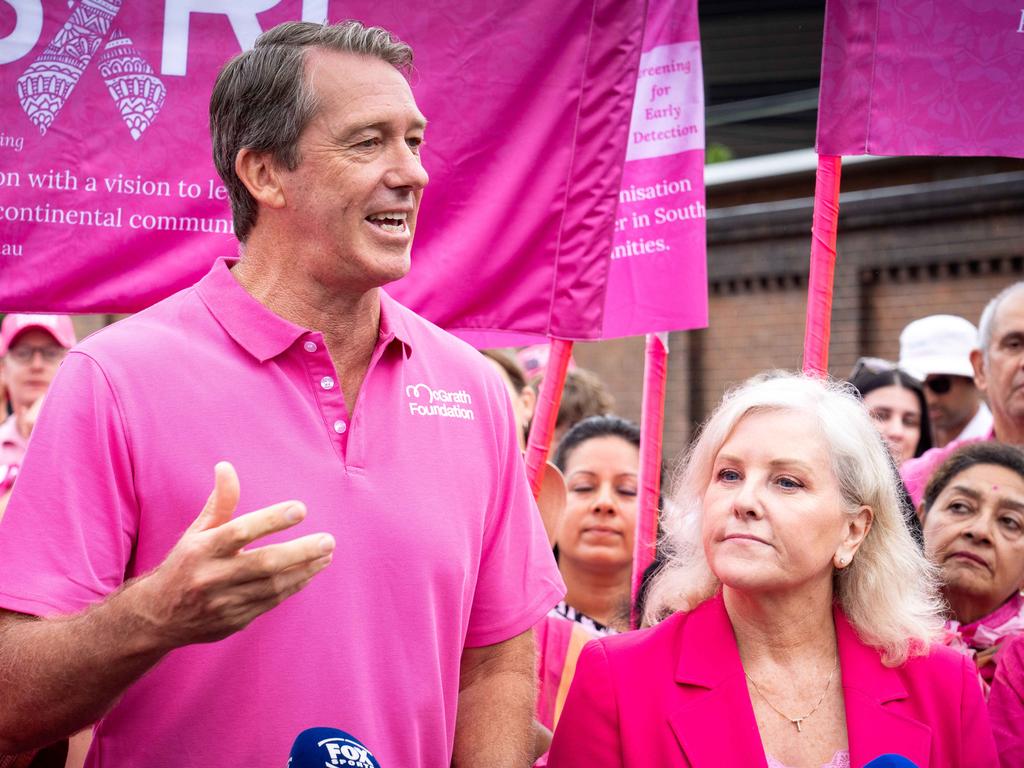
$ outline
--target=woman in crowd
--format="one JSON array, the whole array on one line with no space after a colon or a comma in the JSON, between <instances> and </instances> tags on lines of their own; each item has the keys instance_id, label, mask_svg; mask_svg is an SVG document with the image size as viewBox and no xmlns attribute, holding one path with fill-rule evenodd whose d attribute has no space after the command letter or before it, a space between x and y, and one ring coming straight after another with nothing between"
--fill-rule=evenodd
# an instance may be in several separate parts
<instances>
[{"instance_id":1,"label":"woman in crowd","mask_svg":"<svg viewBox=\"0 0 1024 768\"><path fill-rule=\"evenodd\" d=\"M926 403L921 383L892 363L878 358L861 358L855 366L849 381L860 394L885 441L897 467L907 460L918 456L931 447L931 442Z\"/></svg>"},{"instance_id":2,"label":"woman in crowd","mask_svg":"<svg viewBox=\"0 0 1024 768\"><path fill-rule=\"evenodd\" d=\"M947 643L973 654L985 682L992 682L998 660L997 649L1005 640L1024 631L1024 602L1019 591L1024 578L1024 455L1019 448L994 442L983 442L968 445L956 451L937 469L926 487L922 506L926 555L939 567L942 592L948 604Z\"/></svg>"},{"instance_id":3,"label":"woman in crowd","mask_svg":"<svg viewBox=\"0 0 1024 768\"><path fill-rule=\"evenodd\" d=\"M613 416L595 416L583 420L570 429L559 444L554 461L565 477L568 502L556 539L559 566L567 588L566 598L554 611L601 636L628 629L630 586L638 484L640 431L635 423Z\"/></svg>"},{"instance_id":4,"label":"woman in crowd","mask_svg":"<svg viewBox=\"0 0 1024 768\"><path fill-rule=\"evenodd\" d=\"M667 558L648 599L647 617L662 622L647 630L598 640L585 647L551 750L549 766L860 766L883 754L900 754L921 768L944 766L993 766L997 760L975 666L963 655L934 643L942 624L934 571L910 537L899 507L893 463L861 402L843 386L795 375L754 379L728 395L707 424L689 455L676 505L665 507Z\"/></svg>"}]
</instances>

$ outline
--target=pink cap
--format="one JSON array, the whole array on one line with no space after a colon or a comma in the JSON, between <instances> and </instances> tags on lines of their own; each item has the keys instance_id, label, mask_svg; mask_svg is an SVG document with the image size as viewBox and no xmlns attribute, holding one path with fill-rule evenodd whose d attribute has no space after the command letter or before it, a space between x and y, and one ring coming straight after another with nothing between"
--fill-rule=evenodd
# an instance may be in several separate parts
<instances>
[{"instance_id":1,"label":"pink cap","mask_svg":"<svg viewBox=\"0 0 1024 768\"><path fill-rule=\"evenodd\" d=\"M50 334L64 349L70 349L77 341L71 318L67 315L37 314L8 314L0 326L0 356L6 355L9 348L14 339L23 332L32 329L42 330Z\"/></svg>"}]
</instances>

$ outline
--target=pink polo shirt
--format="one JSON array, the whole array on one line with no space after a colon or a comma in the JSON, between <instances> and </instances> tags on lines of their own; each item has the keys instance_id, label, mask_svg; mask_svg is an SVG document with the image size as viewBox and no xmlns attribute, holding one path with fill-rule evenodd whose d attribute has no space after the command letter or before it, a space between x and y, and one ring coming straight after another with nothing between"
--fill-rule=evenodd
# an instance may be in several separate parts
<instances>
[{"instance_id":1,"label":"pink polo shirt","mask_svg":"<svg viewBox=\"0 0 1024 768\"><path fill-rule=\"evenodd\" d=\"M220 260L200 283L87 339L66 358L49 394L0 532L0 607L43 616L78 611L159 564L206 502L216 461L231 460L241 477L241 512L296 497L310 509L304 522L262 544L326 530L338 541L332 564L305 589L225 641L177 649L131 687L98 727L87 767L283 766L295 735L311 726L334 726L355 735L389 768L450 765L462 649L498 643L531 628L565 592L528 487L503 384L484 357L382 294L380 337L354 412L347 409L322 338L269 312L244 291Z\"/></svg>"}]
</instances>

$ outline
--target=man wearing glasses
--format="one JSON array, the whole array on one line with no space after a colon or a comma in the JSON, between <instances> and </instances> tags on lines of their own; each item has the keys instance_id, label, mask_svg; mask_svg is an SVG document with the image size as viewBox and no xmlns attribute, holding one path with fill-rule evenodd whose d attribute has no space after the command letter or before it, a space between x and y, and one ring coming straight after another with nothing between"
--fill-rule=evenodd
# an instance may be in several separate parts
<instances>
[{"instance_id":1,"label":"man wearing glasses","mask_svg":"<svg viewBox=\"0 0 1024 768\"><path fill-rule=\"evenodd\" d=\"M913 321L906 326L900 336L900 353L899 366L923 383L933 443L936 447L942 447L954 441L986 437L991 431L993 423L991 412L981 398L974 381L974 371L971 361L971 351L977 347L978 331L971 322L962 317L951 315L933 315Z\"/></svg>"},{"instance_id":2,"label":"man wearing glasses","mask_svg":"<svg viewBox=\"0 0 1024 768\"><path fill-rule=\"evenodd\" d=\"M935 469L954 451L963 444L979 440L994 440L1016 446L1024 446L1024 281L1013 284L1003 290L986 305L980 319L977 343L970 353L974 382L987 401L993 417L993 425L987 434L977 437L956 439L941 448L933 448L918 458L905 462L900 468L900 474L915 506L920 505L925 486Z\"/></svg>"},{"instance_id":3,"label":"man wearing glasses","mask_svg":"<svg viewBox=\"0 0 1024 768\"><path fill-rule=\"evenodd\" d=\"M5 317L0 328L0 385L6 388L12 412L0 425L0 517L2 517L15 478L21 465L29 438L44 397L56 372L68 349L77 343L71 319L63 315L10 314Z\"/></svg>"}]
</instances>

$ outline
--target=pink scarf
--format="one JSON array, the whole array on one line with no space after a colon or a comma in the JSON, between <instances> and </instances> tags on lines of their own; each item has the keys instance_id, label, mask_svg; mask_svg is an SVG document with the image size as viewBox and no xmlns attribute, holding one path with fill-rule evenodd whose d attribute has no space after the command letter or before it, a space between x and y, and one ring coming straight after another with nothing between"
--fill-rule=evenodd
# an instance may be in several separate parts
<instances>
[{"instance_id":1,"label":"pink scarf","mask_svg":"<svg viewBox=\"0 0 1024 768\"><path fill-rule=\"evenodd\" d=\"M973 657L979 651L995 647L1007 639L1020 634L1024 634L1024 597L1018 592L993 612L973 622L962 625L954 620L948 620L944 626L943 644L957 649ZM987 664L978 670L986 683L991 683L995 670L995 664Z\"/></svg>"}]
</instances>

